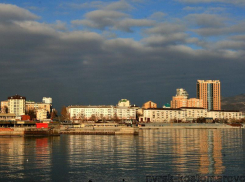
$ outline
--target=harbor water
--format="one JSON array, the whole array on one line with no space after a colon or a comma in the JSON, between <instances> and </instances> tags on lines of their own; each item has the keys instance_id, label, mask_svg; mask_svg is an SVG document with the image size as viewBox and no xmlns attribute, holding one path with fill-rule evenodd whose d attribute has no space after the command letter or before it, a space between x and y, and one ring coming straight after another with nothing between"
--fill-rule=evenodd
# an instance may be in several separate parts
<instances>
[{"instance_id":1,"label":"harbor water","mask_svg":"<svg viewBox=\"0 0 245 182\"><path fill-rule=\"evenodd\" d=\"M0 181L75 181L88 182L89 180L93 182L128 181L149 181L150 177L156 177L170 175L175 177L192 175L205 176L244 176L245 172L245 129L146 129L140 131L138 136L130 135L65 135L49 137L0 137Z\"/></svg>"}]
</instances>

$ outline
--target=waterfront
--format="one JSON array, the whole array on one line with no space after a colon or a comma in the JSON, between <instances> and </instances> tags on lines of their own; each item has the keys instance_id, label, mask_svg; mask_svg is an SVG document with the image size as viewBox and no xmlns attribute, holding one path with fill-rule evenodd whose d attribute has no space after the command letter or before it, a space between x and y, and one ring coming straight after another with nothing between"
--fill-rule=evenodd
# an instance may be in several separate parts
<instances>
[{"instance_id":1,"label":"waterfront","mask_svg":"<svg viewBox=\"0 0 245 182\"><path fill-rule=\"evenodd\" d=\"M141 130L138 136L128 135L62 135L59 137L35 137L0 138L0 181L87 181L92 180L93 182L100 181L130 181L145 181L146 176L153 175L157 176L170 174L173 175L193 175L197 174L202 175L243 175L245 170L245 129L149 129Z\"/></svg>"}]
</instances>

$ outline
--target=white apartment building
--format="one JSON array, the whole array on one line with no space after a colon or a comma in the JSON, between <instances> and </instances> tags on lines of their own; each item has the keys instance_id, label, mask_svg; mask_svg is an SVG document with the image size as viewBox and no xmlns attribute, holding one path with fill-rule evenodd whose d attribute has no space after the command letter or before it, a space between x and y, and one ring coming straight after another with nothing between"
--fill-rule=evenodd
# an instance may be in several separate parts
<instances>
[{"instance_id":1,"label":"white apartment building","mask_svg":"<svg viewBox=\"0 0 245 182\"><path fill-rule=\"evenodd\" d=\"M112 120L116 119L123 120L135 120L136 118L136 110L135 108L127 107L116 107L111 105L107 106L103 105L98 105L100 106L71 106L67 107L67 112L69 113L70 119L70 120L74 121L76 120L85 121L94 120L92 119L100 120L104 120L102 119L108 120Z\"/></svg>"},{"instance_id":2,"label":"white apartment building","mask_svg":"<svg viewBox=\"0 0 245 182\"><path fill-rule=\"evenodd\" d=\"M20 117L21 115L25 115L25 107L26 97L21 96L16 94L16 95L8 97L8 105L9 113L12 113L16 115L16 117Z\"/></svg>"},{"instance_id":3,"label":"white apartment building","mask_svg":"<svg viewBox=\"0 0 245 182\"><path fill-rule=\"evenodd\" d=\"M144 110L143 117L140 117L139 120L141 122L168 122L174 120L183 120L185 117L185 112L183 110L179 109L161 108L150 108L152 109L148 109Z\"/></svg>"},{"instance_id":4,"label":"white apartment building","mask_svg":"<svg viewBox=\"0 0 245 182\"><path fill-rule=\"evenodd\" d=\"M202 118L223 119L241 119L244 117L242 113L243 112L235 111L226 111L222 110L216 111L209 111L207 110L208 109L192 107L194 108L185 107L183 108L176 109L160 108L156 108L148 109L144 110L143 116L139 118L140 123L141 122L169 122L173 120L192 121L193 119Z\"/></svg>"},{"instance_id":5,"label":"white apartment building","mask_svg":"<svg viewBox=\"0 0 245 182\"><path fill-rule=\"evenodd\" d=\"M47 119L47 110L43 109L38 109L36 112L36 119L40 121L42 121L46 119Z\"/></svg>"},{"instance_id":6,"label":"white apartment building","mask_svg":"<svg viewBox=\"0 0 245 182\"><path fill-rule=\"evenodd\" d=\"M219 111L213 110L215 111L209 111L208 113L208 117L215 119L240 119L244 117L242 113L242 112L237 111L233 111L227 110L228 111L223 110Z\"/></svg>"}]
</instances>

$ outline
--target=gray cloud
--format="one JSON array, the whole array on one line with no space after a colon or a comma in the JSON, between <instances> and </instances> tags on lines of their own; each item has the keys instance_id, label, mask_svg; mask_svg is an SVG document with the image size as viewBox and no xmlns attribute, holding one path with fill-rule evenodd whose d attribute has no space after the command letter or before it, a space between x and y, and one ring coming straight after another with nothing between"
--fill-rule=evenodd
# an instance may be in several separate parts
<instances>
[{"instance_id":1,"label":"gray cloud","mask_svg":"<svg viewBox=\"0 0 245 182\"><path fill-rule=\"evenodd\" d=\"M71 23L75 25L84 25L89 27L103 29L109 26L114 26L117 22L117 21L122 19L123 18L128 17L128 15L124 13L119 12L110 10L96 10L86 14L85 17L88 19L80 20L73 20Z\"/></svg>"},{"instance_id":2,"label":"gray cloud","mask_svg":"<svg viewBox=\"0 0 245 182\"><path fill-rule=\"evenodd\" d=\"M156 22L151 20L145 19L135 19L127 18L125 19L124 19L118 22L114 25L114 28L117 29L122 30L128 32L132 32L131 27L149 27L154 25L155 23Z\"/></svg>"},{"instance_id":3,"label":"gray cloud","mask_svg":"<svg viewBox=\"0 0 245 182\"><path fill-rule=\"evenodd\" d=\"M6 21L23 20L31 20L38 19L39 17L27 10L22 8L17 7L16 5L4 4L0 3L0 21Z\"/></svg>"},{"instance_id":4,"label":"gray cloud","mask_svg":"<svg viewBox=\"0 0 245 182\"><path fill-rule=\"evenodd\" d=\"M163 18L167 15L165 13L161 12L157 12L153 13L152 15L150 15L149 19L158 20L163 20Z\"/></svg>"},{"instance_id":5,"label":"gray cloud","mask_svg":"<svg viewBox=\"0 0 245 182\"><path fill-rule=\"evenodd\" d=\"M229 0L175 0L183 3L225 3L239 5L245 5L245 4L244 0L231 0L233 1Z\"/></svg>"},{"instance_id":6,"label":"gray cloud","mask_svg":"<svg viewBox=\"0 0 245 182\"><path fill-rule=\"evenodd\" d=\"M224 27L225 25L225 20L227 20L227 18L219 16L220 15L210 14L190 14L185 17L190 24L193 24L201 28L214 27Z\"/></svg>"},{"instance_id":7,"label":"gray cloud","mask_svg":"<svg viewBox=\"0 0 245 182\"><path fill-rule=\"evenodd\" d=\"M186 28L184 24L178 23L171 23L166 22L158 24L152 28L147 29L145 32L149 34L160 34L164 35L165 34L169 34L178 32L182 32L185 31Z\"/></svg>"},{"instance_id":8,"label":"gray cloud","mask_svg":"<svg viewBox=\"0 0 245 182\"><path fill-rule=\"evenodd\" d=\"M211 27L195 29L193 31L203 36L219 36L231 34L238 34L236 33L240 34L245 32L245 22L241 21L243 22L240 22L234 25L226 25L223 27Z\"/></svg>"},{"instance_id":9,"label":"gray cloud","mask_svg":"<svg viewBox=\"0 0 245 182\"><path fill-rule=\"evenodd\" d=\"M244 49L229 50L233 45L224 47L222 42L215 44L215 49L209 49L190 47L188 43L202 43L199 39L189 36L186 32L187 28L184 24L170 23L163 23L154 25L146 30L145 38L140 41L127 38L112 38L108 39L98 33L87 31L74 31L70 30L62 31L57 30L57 24L64 28L64 22L58 22L53 25L34 21L35 16L24 16L17 21L12 15L5 11L1 15L5 17L4 21L0 21L0 83L5 88L0 90L0 99L5 100L9 96L17 93L33 100L39 101L44 96L54 97L54 106L59 108L63 105L78 104L116 104L119 99L126 98L139 105L148 100L158 101L160 105L169 102L177 87L185 87L191 94L195 95L195 84L197 79L219 79L229 85L236 79L239 84L236 91L228 86L223 88L223 94L241 92L245 87L240 85L245 81L243 76L237 78L237 74L244 74ZM108 16L109 21L104 20L105 16L101 19L95 14L90 15L88 20L96 22L100 20L105 21L98 27L115 26L113 15L109 15L115 11L110 11ZM133 25L146 26L150 21L129 23L128 27ZM233 27L242 32L242 23ZM124 13L116 15L118 19L127 17ZM240 37L233 36L234 41Z\"/></svg>"}]
</instances>

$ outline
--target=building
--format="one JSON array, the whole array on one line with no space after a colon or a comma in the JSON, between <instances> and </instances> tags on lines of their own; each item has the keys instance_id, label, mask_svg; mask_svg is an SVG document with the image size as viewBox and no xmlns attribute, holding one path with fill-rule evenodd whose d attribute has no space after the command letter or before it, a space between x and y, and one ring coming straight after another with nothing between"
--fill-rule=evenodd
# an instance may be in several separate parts
<instances>
[{"instance_id":1,"label":"building","mask_svg":"<svg viewBox=\"0 0 245 182\"><path fill-rule=\"evenodd\" d=\"M187 98L188 98L189 95L186 90L182 88L178 88L177 90L176 88L176 96L183 96Z\"/></svg>"},{"instance_id":2,"label":"building","mask_svg":"<svg viewBox=\"0 0 245 182\"><path fill-rule=\"evenodd\" d=\"M52 106L50 103L37 102L31 101L26 101L26 110L27 112L31 110L32 110L36 113L37 110L43 109L47 111L49 113L51 112Z\"/></svg>"},{"instance_id":3,"label":"building","mask_svg":"<svg viewBox=\"0 0 245 182\"><path fill-rule=\"evenodd\" d=\"M173 96L172 99L171 103L170 101L171 105L171 109L172 107L173 109L176 108L187 107L187 100L188 100L186 96Z\"/></svg>"},{"instance_id":4,"label":"building","mask_svg":"<svg viewBox=\"0 0 245 182\"><path fill-rule=\"evenodd\" d=\"M26 97L21 96L16 94L16 95L8 97L8 103L9 113L12 113L16 115L16 117L20 117L21 115L25 115L25 107Z\"/></svg>"},{"instance_id":5,"label":"building","mask_svg":"<svg viewBox=\"0 0 245 182\"><path fill-rule=\"evenodd\" d=\"M173 96L172 99L171 104L171 108L175 108L188 107L203 107L203 101L202 99L190 98L189 100L188 95L188 94L186 90L182 88L178 89L176 89L176 96Z\"/></svg>"},{"instance_id":6,"label":"building","mask_svg":"<svg viewBox=\"0 0 245 182\"><path fill-rule=\"evenodd\" d=\"M1 101L1 113L8 113L8 100L4 100L6 101Z\"/></svg>"},{"instance_id":7,"label":"building","mask_svg":"<svg viewBox=\"0 0 245 182\"><path fill-rule=\"evenodd\" d=\"M208 109L195 107L191 108L192 107L184 107L182 108L175 109L161 108L157 108L145 109L142 116L139 119L140 122L169 122L178 120L185 121L191 121L196 120L199 118L206 118L214 120L217 119L221 120L222 119L226 119L228 120L233 119L238 120L243 118L244 117L242 113L243 112L235 111L229 111L219 110L209 111Z\"/></svg>"},{"instance_id":8,"label":"building","mask_svg":"<svg viewBox=\"0 0 245 182\"><path fill-rule=\"evenodd\" d=\"M132 107L113 106L111 105L105 106L107 105L99 105L97 106L71 106L67 107L67 111L69 114L70 120L73 121L93 121L104 120L102 121L111 120L121 120L125 121L130 120L136 120L136 108L134 107L130 108Z\"/></svg>"},{"instance_id":9,"label":"building","mask_svg":"<svg viewBox=\"0 0 245 182\"><path fill-rule=\"evenodd\" d=\"M155 108L157 108L157 104L151 101L147 101L149 102L144 103L142 107L142 109Z\"/></svg>"},{"instance_id":10,"label":"building","mask_svg":"<svg viewBox=\"0 0 245 182\"><path fill-rule=\"evenodd\" d=\"M168 103L167 103L163 105L163 108L171 108L171 105Z\"/></svg>"},{"instance_id":11,"label":"building","mask_svg":"<svg viewBox=\"0 0 245 182\"><path fill-rule=\"evenodd\" d=\"M139 122L168 122L176 120L183 120L185 117L185 113L184 111L180 109L162 108L148 108L150 109L145 109L142 117L139 118Z\"/></svg>"},{"instance_id":12,"label":"building","mask_svg":"<svg viewBox=\"0 0 245 182\"><path fill-rule=\"evenodd\" d=\"M209 110L221 110L221 92L220 81L218 80L197 80L197 98L203 100L203 107Z\"/></svg>"},{"instance_id":13,"label":"building","mask_svg":"<svg viewBox=\"0 0 245 182\"><path fill-rule=\"evenodd\" d=\"M214 110L208 112L208 117L210 117L214 119L229 119L227 120L232 119L242 119L243 117L243 116L242 112L238 111L230 110L222 110L220 111Z\"/></svg>"},{"instance_id":14,"label":"building","mask_svg":"<svg viewBox=\"0 0 245 182\"><path fill-rule=\"evenodd\" d=\"M118 103L118 105L116 106L123 107L130 107L130 101L126 99L121 99Z\"/></svg>"},{"instance_id":15,"label":"building","mask_svg":"<svg viewBox=\"0 0 245 182\"><path fill-rule=\"evenodd\" d=\"M43 97L42 102L48 104L52 104L52 98L50 97Z\"/></svg>"},{"instance_id":16,"label":"building","mask_svg":"<svg viewBox=\"0 0 245 182\"><path fill-rule=\"evenodd\" d=\"M42 121L46 119L47 119L47 110L43 109L38 109L36 112L36 119L40 121Z\"/></svg>"},{"instance_id":17,"label":"building","mask_svg":"<svg viewBox=\"0 0 245 182\"><path fill-rule=\"evenodd\" d=\"M0 113L0 121L15 121L16 115L12 113Z\"/></svg>"},{"instance_id":18,"label":"building","mask_svg":"<svg viewBox=\"0 0 245 182\"><path fill-rule=\"evenodd\" d=\"M199 108L199 107L203 108L203 101L204 100L195 98L191 98L187 100L187 107L195 107Z\"/></svg>"}]
</instances>

